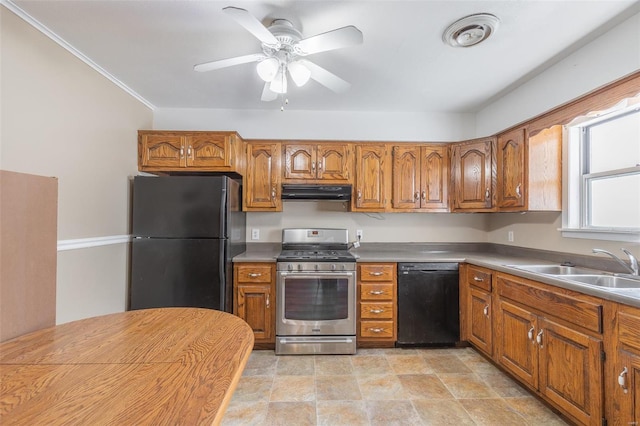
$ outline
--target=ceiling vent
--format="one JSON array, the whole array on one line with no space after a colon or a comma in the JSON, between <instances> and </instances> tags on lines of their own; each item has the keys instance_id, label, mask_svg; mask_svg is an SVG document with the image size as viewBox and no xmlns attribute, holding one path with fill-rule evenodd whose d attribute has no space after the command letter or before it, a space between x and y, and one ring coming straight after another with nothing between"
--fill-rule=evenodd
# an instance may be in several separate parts
<instances>
[{"instance_id":1,"label":"ceiling vent","mask_svg":"<svg viewBox=\"0 0 640 426\"><path fill-rule=\"evenodd\" d=\"M470 47L479 44L496 32L500 21L497 17L491 14L483 13L466 16L458 20L449 26L444 32L442 37L444 42L454 47Z\"/></svg>"}]
</instances>

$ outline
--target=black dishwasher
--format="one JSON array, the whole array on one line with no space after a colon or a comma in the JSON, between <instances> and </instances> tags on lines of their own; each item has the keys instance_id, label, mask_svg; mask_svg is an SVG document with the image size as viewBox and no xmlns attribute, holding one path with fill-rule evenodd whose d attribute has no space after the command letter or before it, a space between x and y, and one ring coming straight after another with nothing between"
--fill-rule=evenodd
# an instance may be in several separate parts
<instances>
[{"instance_id":1,"label":"black dishwasher","mask_svg":"<svg viewBox=\"0 0 640 426\"><path fill-rule=\"evenodd\" d=\"M459 342L459 282L458 263L398 263L398 333L397 346L453 346Z\"/></svg>"}]
</instances>

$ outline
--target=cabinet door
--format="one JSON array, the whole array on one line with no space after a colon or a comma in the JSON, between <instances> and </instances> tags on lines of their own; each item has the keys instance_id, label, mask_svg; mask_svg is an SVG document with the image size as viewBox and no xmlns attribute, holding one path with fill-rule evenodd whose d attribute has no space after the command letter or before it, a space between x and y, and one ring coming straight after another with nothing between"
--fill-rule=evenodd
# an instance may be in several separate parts
<instances>
[{"instance_id":1,"label":"cabinet door","mask_svg":"<svg viewBox=\"0 0 640 426\"><path fill-rule=\"evenodd\" d=\"M347 144L321 144L317 146L316 163L316 175L318 179L323 180L346 181L350 180L352 165L352 146Z\"/></svg>"},{"instance_id":2,"label":"cabinet door","mask_svg":"<svg viewBox=\"0 0 640 426\"><path fill-rule=\"evenodd\" d=\"M421 190L420 199L420 207L424 209L433 210L444 211L448 210L448 193L449 163L448 148L443 146L436 146L432 147L421 147L421 177L420 186Z\"/></svg>"},{"instance_id":3,"label":"cabinet door","mask_svg":"<svg viewBox=\"0 0 640 426\"><path fill-rule=\"evenodd\" d=\"M187 166L196 168L201 167L211 168L216 167L224 168L231 166L231 160L230 137L227 135L209 133L190 135L185 138L186 144L187 160L186 158Z\"/></svg>"},{"instance_id":4,"label":"cabinet door","mask_svg":"<svg viewBox=\"0 0 640 426\"><path fill-rule=\"evenodd\" d=\"M376 145L370 144L356 146L356 176L354 210L375 211L385 211L387 200L389 172L389 165L387 147L383 144Z\"/></svg>"},{"instance_id":5,"label":"cabinet door","mask_svg":"<svg viewBox=\"0 0 640 426\"><path fill-rule=\"evenodd\" d=\"M247 168L244 183L244 191L245 201L244 210L253 211L281 211L282 207L280 194L281 190L280 177L280 144L276 143L249 143L247 146Z\"/></svg>"},{"instance_id":6,"label":"cabinet door","mask_svg":"<svg viewBox=\"0 0 640 426\"><path fill-rule=\"evenodd\" d=\"M490 356L492 355L492 324L491 317L492 313L491 298L491 294L469 285L468 289L467 310L468 314L467 319L468 340L485 353Z\"/></svg>"},{"instance_id":7,"label":"cabinet door","mask_svg":"<svg viewBox=\"0 0 640 426\"><path fill-rule=\"evenodd\" d=\"M269 342L274 338L272 323L272 302L271 287L268 285L239 285L237 289L237 315L250 325L254 333L256 343Z\"/></svg>"},{"instance_id":8,"label":"cabinet door","mask_svg":"<svg viewBox=\"0 0 640 426\"><path fill-rule=\"evenodd\" d=\"M459 144L453 147L453 161L454 205L454 209L484 210L492 208L493 174L493 140Z\"/></svg>"},{"instance_id":9,"label":"cabinet door","mask_svg":"<svg viewBox=\"0 0 640 426\"><path fill-rule=\"evenodd\" d=\"M315 145L311 144L301 145L303 144L285 144L284 147L285 152L284 155L284 179L298 179L311 180L316 179L316 172L317 162Z\"/></svg>"},{"instance_id":10,"label":"cabinet door","mask_svg":"<svg viewBox=\"0 0 640 426\"><path fill-rule=\"evenodd\" d=\"M617 356L618 360L616 365L617 367L615 371L617 375L613 378L618 382L615 386L615 393L613 396L615 403L614 424L623 425L640 425L640 355L635 353L623 350L619 350Z\"/></svg>"},{"instance_id":11,"label":"cabinet door","mask_svg":"<svg viewBox=\"0 0 640 426\"><path fill-rule=\"evenodd\" d=\"M525 133L524 129L517 129L498 137L497 148L497 204L500 209L508 209L525 208L525 192L527 189L525 183Z\"/></svg>"},{"instance_id":12,"label":"cabinet door","mask_svg":"<svg viewBox=\"0 0 640 426\"><path fill-rule=\"evenodd\" d=\"M537 319L535 315L504 300L499 300L497 309L495 313L495 334L494 349L496 353L496 359L501 365L523 381L535 388L538 386L538 348L535 338L538 331Z\"/></svg>"},{"instance_id":13,"label":"cabinet door","mask_svg":"<svg viewBox=\"0 0 640 426\"><path fill-rule=\"evenodd\" d=\"M392 190L392 207L398 209L416 209L420 208L420 148L413 146L394 146L392 152L393 163L392 168L393 185Z\"/></svg>"},{"instance_id":14,"label":"cabinet door","mask_svg":"<svg viewBox=\"0 0 640 426\"><path fill-rule=\"evenodd\" d=\"M154 167L177 168L186 166L184 140L183 136L177 135L149 134L140 134L138 144L139 164L141 168L146 167Z\"/></svg>"},{"instance_id":15,"label":"cabinet door","mask_svg":"<svg viewBox=\"0 0 640 426\"><path fill-rule=\"evenodd\" d=\"M541 334L538 339L539 351L539 389L541 393L583 424L600 425L603 417L603 378L602 341L562 325L545 318L540 318L540 326Z\"/></svg>"}]
</instances>

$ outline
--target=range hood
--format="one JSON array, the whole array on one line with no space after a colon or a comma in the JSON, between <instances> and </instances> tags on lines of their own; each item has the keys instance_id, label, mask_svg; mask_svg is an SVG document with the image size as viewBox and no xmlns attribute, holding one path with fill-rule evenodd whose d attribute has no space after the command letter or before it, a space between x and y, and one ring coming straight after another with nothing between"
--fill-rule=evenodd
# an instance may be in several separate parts
<instances>
[{"instance_id":1,"label":"range hood","mask_svg":"<svg viewBox=\"0 0 640 426\"><path fill-rule=\"evenodd\" d=\"M284 184L282 188L282 200L287 201L309 201L314 200L337 201L350 201L351 197L351 185L325 185L303 184Z\"/></svg>"}]
</instances>

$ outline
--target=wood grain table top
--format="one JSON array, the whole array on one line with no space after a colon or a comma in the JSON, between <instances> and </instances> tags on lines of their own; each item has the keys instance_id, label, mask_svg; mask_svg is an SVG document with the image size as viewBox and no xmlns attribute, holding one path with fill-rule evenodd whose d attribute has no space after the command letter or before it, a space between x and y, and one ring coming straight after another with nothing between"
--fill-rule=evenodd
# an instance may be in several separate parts
<instances>
[{"instance_id":1,"label":"wood grain table top","mask_svg":"<svg viewBox=\"0 0 640 426\"><path fill-rule=\"evenodd\" d=\"M253 332L243 320L230 314L214 310L194 308L160 308L125 312L86 319L41 330L0 343L0 424L95 425L109 424L128 425L177 425L219 424L221 420L253 347Z\"/></svg>"}]
</instances>

